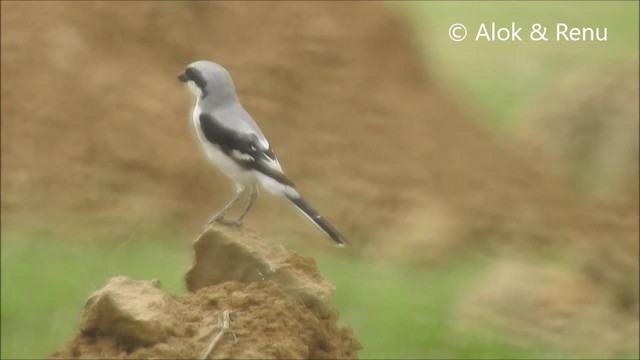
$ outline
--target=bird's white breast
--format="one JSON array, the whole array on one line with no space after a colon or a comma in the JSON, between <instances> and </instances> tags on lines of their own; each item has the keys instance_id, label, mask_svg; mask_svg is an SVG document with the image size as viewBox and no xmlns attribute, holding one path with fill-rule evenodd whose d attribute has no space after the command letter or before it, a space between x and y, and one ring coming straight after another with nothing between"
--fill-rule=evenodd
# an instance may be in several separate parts
<instances>
[{"instance_id":1,"label":"bird's white breast","mask_svg":"<svg viewBox=\"0 0 640 360\"><path fill-rule=\"evenodd\" d=\"M199 101L197 101L194 107L192 117L193 125L198 139L201 146L209 160L223 172L237 183L246 183L255 181L255 176L250 172L240 166L232 159L216 146L212 144L205 138L200 125L200 118L201 110L199 105Z\"/></svg>"}]
</instances>

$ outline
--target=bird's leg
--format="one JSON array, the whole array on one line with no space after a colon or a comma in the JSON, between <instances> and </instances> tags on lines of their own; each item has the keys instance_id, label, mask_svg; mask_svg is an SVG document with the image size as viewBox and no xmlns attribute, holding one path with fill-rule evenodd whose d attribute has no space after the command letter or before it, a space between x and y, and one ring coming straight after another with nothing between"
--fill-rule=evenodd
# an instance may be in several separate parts
<instances>
[{"instance_id":1,"label":"bird's leg","mask_svg":"<svg viewBox=\"0 0 640 360\"><path fill-rule=\"evenodd\" d=\"M257 188L255 184L252 184L250 188L250 192L248 202L244 209L242 211L238 218L234 221L235 224L240 226L244 217L248 212L251 208L255 202L257 198L259 193Z\"/></svg>"},{"instance_id":2,"label":"bird's leg","mask_svg":"<svg viewBox=\"0 0 640 360\"><path fill-rule=\"evenodd\" d=\"M207 224L207 226L217 221L221 221L221 222L225 223L223 216L230 208L234 206L244 193L245 187L237 184L236 187L236 195L220 210L213 215L212 215Z\"/></svg>"}]
</instances>

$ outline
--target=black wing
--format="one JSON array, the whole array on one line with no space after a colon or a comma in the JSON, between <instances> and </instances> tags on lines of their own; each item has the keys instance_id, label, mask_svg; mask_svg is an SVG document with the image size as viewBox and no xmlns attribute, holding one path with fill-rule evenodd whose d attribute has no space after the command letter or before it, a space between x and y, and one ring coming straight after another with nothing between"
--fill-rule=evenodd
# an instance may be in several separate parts
<instances>
[{"instance_id":1,"label":"black wing","mask_svg":"<svg viewBox=\"0 0 640 360\"><path fill-rule=\"evenodd\" d=\"M205 137L211 144L217 147L242 167L258 171L268 176L285 185L294 187L294 184L281 172L276 169L272 168L269 164L277 160L272 150L263 146L256 134L250 133L242 133L226 127L221 124L210 114L206 113L202 113L199 118L200 126Z\"/></svg>"}]
</instances>

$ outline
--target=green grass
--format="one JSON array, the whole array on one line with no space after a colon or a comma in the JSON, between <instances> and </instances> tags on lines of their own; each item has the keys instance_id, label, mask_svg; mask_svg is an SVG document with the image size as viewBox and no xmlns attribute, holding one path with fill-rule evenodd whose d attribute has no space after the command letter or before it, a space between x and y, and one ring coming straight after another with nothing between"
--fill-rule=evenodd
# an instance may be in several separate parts
<instances>
[{"instance_id":1,"label":"green grass","mask_svg":"<svg viewBox=\"0 0 640 360\"><path fill-rule=\"evenodd\" d=\"M363 348L359 354L361 358L443 358L470 359L557 358L562 351L541 346L514 346L497 333L488 331L484 334L461 333L453 328L452 319L455 305L469 285L486 267L487 259L465 257L430 270L422 268L392 266L380 264L376 265L357 260L341 258L321 258L318 262L322 273L336 285L337 291L333 302L340 311L340 322L352 326L358 339L362 342Z\"/></svg>"},{"instance_id":2,"label":"green grass","mask_svg":"<svg viewBox=\"0 0 640 360\"><path fill-rule=\"evenodd\" d=\"M2 276L1 289L2 293L1 312L2 335L1 358L41 358L60 347L72 335L84 303L90 292L103 286L110 277L124 275L141 280L160 279L165 292L182 293L182 276L190 261L189 245L180 246L173 244L136 239L118 246L102 243L98 245L90 239L81 239L72 243L41 238L36 234L3 234L1 260Z\"/></svg>"},{"instance_id":3,"label":"green grass","mask_svg":"<svg viewBox=\"0 0 640 360\"><path fill-rule=\"evenodd\" d=\"M87 296L93 291L103 286L110 277L123 275L139 280L159 279L165 291L178 294L184 292L182 278L190 263L191 247L189 242L175 243L149 238L136 238L122 244L96 243L89 239L58 241L45 238L38 234L2 234L2 337L1 358L40 358L56 350L72 336ZM452 327L451 318L454 305L467 284L485 268L485 260L461 259L431 270L425 269L372 264L360 259L322 255L318 261L321 270L337 287L334 304L341 314L340 322L352 326L363 346L361 358L554 358L558 352L540 347L519 347L510 345L498 336L459 334Z\"/></svg>"},{"instance_id":4,"label":"green grass","mask_svg":"<svg viewBox=\"0 0 640 360\"><path fill-rule=\"evenodd\" d=\"M449 327L452 305L460 290L472 277L473 273L479 269L479 264L458 265L429 272L424 270L391 268L384 265L372 265L362 262L354 262L343 259L324 259L319 262L320 269L338 288L334 301L337 308L341 309L341 320L355 328L357 337L363 341L364 347L361 354L362 358L381 357L389 358L396 357L405 358L426 356L430 351L433 356L445 349L451 331Z\"/></svg>"},{"instance_id":5,"label":"green grass","mask_svg":"<svg viewBox=\"0 0 640 360\"><path fill-rule=\"evenodd\" d=\"M439 1L401 3L399 9L410 18L422 46L427 64L462 102L472 103L484 110L499 128L507 127L517 120L512 118L513 113L524 101L548 89L557 77L582 65L610 63L631 56L638 56L638 41L639 3L635 1L521 1L509 2L501 1L461 2ZM528 41L523 37L524 42L476 42L469 38L476 33L480 24L494 22L499 26L507 26L514 22L523 29L521 34L525 35L535 22L551 27L560 22L573 27L608 27L608 38L607 42L538 42ZM469 35L463 42L453 42L448 35L448 28L454 23L462 23L467 27Z\"/></svg>"}]
</instances>

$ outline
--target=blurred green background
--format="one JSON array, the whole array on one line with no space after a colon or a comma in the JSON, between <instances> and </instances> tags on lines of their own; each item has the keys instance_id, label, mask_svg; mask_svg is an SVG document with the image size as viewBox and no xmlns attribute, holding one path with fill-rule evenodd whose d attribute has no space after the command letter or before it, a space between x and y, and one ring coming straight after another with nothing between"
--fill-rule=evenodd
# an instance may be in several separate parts
<instances>
[{"instance_id":1,"label":"blurred green background","mask_svg":"<svg viewBox=\"0 0 640 360\"><path fill-rule=\"evenodd\" d=\"M517 120L511 117L513 110L524 100L539 93L551 81L564 72L589 64L605 64L637 52L638 36L638 3L627 1L561 1L539 2L530 1L512 2L493 1L477 2L446 2L435 1L411 3L404 7L416 30L420 34L426 58L441 71L442 81L448 84L455 92L464 94L464 100L475 104L487 113L487 118L495 125L507 127ZM556 42L553 36L556 23L564 23L573 27L608 28L608 38L606 42ZM489 25L494 22L501 27L509 28L512 22L523 29L520 33L523 42L491 42L471 40L482 22ZM535 22L547 26L549 42L531 42L526 36ZM448 36L449 26L461 22L468 30L468 37L460 42L453 42Z\"/></svg>"},{"instance_id":2,"label":"blurred green background","mask_svg":"<svg viewBox=\"0 0 640 360\"><path fill-rule=\"evenodd\" d=\"M434 2L389 4L410 20L424 49L425 60L436 73L438 80L462 101L477 109L484 124L497 131L508 130L518 119L513 117L514 110L527 99L538 94L561 73L584 64L604 63L638 51L638 2ZM502 334L488 329L483 334L455 331L451 326L453 306L468 285L487 268L488 260L482 255L465 255L437 266L421 267L371 263L360 258L345 256L330 252L316 256L320 269L338 288L333 304L339 309L342 323L350 325L363 345L360 358L577 358L600 357L587 349L563 349L541 344L514 344ZM86 238L58 241L46 232L25 229L21 231L2 232L2 358L40 358L55 350L72 335L85 299L90 292L100 287L112 276L123 275L136 279L160 279L164 290L177 294L184 293L182 274L175 269L186 269L190 263L191 249L187 241L176 242L167 232L131 234L129 239L110 242ZM463 23L472 31L479 23L493 21L504 25L514 22L525 28L536 22L550 26L558 21L575 26L608 27L608 42L548 43L494 43L466 41L455 43L448 38L447 31L452 23ZM622 348L615 357L637 358L638 354ZM306 255L314 255L305 249L297 249Z\"/></svg>"}]
</instances>

